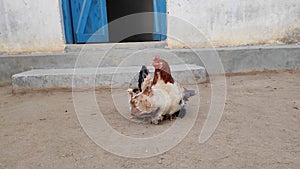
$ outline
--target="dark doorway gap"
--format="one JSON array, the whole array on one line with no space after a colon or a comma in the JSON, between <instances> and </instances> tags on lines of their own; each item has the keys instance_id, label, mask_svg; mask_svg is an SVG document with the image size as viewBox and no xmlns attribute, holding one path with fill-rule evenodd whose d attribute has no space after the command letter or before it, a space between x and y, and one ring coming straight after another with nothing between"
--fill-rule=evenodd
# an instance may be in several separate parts
<instances>
[{"instance_id":1,"label":"dark doorway gap","mask_svg":"<svg viewBox=\"0 0 300 169\"><path fill-rule=\"evenodd\" d=\"M113 21L124 16L125 16L137 13L148 12L153 12L153 1L151 0L106 0L108 23ZM153 41L153 34L151 33L142 33L144 34L140 34L129 37L121 41L122 42L138 42ZM146 25L153 28L154 31L154 17L150 18L149 18L142 20L142 19L136 22L138 23L129 26L135 27L140 26L144 26ZM117 31L113 31L117 29L113 29L107 28L109 29L108 33L109 31L110 42L116 42L118 41L114 39L113 40L112 35L119 33Z\"/></svg>"}]
</instances>

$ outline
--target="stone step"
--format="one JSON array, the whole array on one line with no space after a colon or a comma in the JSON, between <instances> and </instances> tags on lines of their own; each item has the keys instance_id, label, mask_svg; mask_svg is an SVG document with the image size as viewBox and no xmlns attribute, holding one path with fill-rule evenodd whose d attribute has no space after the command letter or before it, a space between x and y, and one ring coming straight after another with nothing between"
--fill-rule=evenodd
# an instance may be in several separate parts
<instances>
[{"instance_id":1,"label":"stone step","mask_svg":"<svg viewBox=\"0 0 300 169\"><path fill-rule=\"evenodd\" d=\"M141 47L129 48L125 44L115 45L112 49L106 48L108 44L103 44L103 46L90 44L81 46L73 45L68 46L66 50L68 52L48 53L36 53L28 54L6 55L0 55L0 83L11 83L11 75L33 69L71 69L75 67L89 68L90 67L113 67L138 66L142 64L150 64L156 55L160 56L172 65L183 64L194 64L203 66L208 70L213 67L204 63L204 60L209 61L208 59L219 57L219 61L221 61L225 72L232 73L269 70L288 69L300 69L300 45L295 44L293 45L263 46L251 46L229 47L194 49L176 49L154 48L148 47L145 42L145 48L139 49L135 49ZM216 60L210 60L211 63L217 63Z\"/></svg>"},{"instance_id":2,"label":"stone step","mask_svg":"<svg viewBox=\"0 0 300 169\"><path fill-rule=\"evenodd\" d=\"M93 52L98 51L98 52L102 51L106 51L109 49L117 49L134 50L149 49L153 48L158 49L162 49L166 47L166 42L162 41L156 41L158 42L153 41L151 42L135 42L117 43L107 43L89 44L67 44L65 47L65 52L75 52L86 51Z\"/></svg>"},{"instance_id":3,"label":"stone step","mask_svg":"<svg viewBox=\"0 0 300 169\"><path fill-rule=\"evenodd\" d=\"M123 87L127 87L131 85L136 86L139 71L142 66L130 66L126 67L112 67L90 68L64 69L35 69L28 71L23 72L12 76L12 84L14 93L24 91L49 89L62 88L81 88L106 87L118 88ZM180 65L171 65L172 75L174 79L183 84L193 84L207 81L206 80L206 72L205 68L197 65L191 64L184 64ZM153 73L154 69L152 67L148 69Z\"/></svg>"}]
</instances>

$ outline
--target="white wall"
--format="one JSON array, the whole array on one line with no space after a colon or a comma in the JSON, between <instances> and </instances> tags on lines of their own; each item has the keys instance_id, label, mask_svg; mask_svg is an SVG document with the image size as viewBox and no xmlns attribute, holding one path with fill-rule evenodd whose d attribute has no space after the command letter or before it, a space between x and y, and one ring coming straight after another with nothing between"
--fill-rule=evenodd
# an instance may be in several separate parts
<instances>
[{"instance_id":1,"label":"white wall","mask_svg":"<svg viewBox=\"0 0 300 169\"><path fill-rule=\"evenodd\" d=\"M167 0L167 10L170 15L176 16L185 20L196 26L196 28L203 32L203 35L207 37L213 46L237 46L251 44L281 44L300 42L300 0L216 0L212 1L204 0ZM202 35L197 35L193 29L181 24L175 24L170 18L168 21L168 34L187 42L194 47L210 47L209 43L205 43ZM183 47L184 45L180 44L171 38L168 38L168 43L169 47Z\"/></svg>"},{"instance_id":2,"label":"white wall","mask_svg":"<svg viewBox=\"0 0 300 169\"><path fill-rule=\"evenodd\" d=\"M300 42L300 0L217 0L213 1L205 0L167 0L167 10L170 16L175 16L182 18L196 26L196 28L202 31L202 35L196 34L194 29L189 28L184 24L180 24L172 23L172 19L168 18L168 34L187 42L194 47L211 47L203 37L207 37L213 46L237 46L251 44L284 44ZM0 0L0 53L16 53L39 52L46 52L63 51L65 42L62 23L60 0ZM174 48L179 47L184 47L184 45L178 43L171 38L167 38L168 47Z\"/></svg>"},{"instance_id":3,"label":"white wall","mask_svg":"<svg viewBox=\"0 0 300 169\"><path fill-rule=\"evenodd\" d=\"M0 0L0 53L10 53L33 52L63 51L64 47L64 41L63 28L61 24L60 7L60 0L44 0L40 1L36 0Z\"/></svg>"}]
</instances>

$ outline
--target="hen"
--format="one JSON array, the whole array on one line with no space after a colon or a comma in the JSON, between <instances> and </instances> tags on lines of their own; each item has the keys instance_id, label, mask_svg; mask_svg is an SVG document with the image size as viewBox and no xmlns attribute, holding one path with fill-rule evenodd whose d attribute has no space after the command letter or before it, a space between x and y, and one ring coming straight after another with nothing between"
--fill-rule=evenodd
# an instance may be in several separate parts
<instances>
[{"instance_id":1,"label":"hen","mask_svg":"<svg viewBox=\"0 0 300 169\"><path fill-rule=\"evenodd\" d=\"M180 84L173 79L170 68L169 64L164 60L156 56L153 61L152 65L154 66L155 70L154 74L154 78L152 79L148 69L143 65L139 75L139 82L138 89L129 89L130 98L129 103L130 103L131 115L137 118L140 118L148 120L155 124L157 124L165 118L169 117L171 119L175 116L183 117L185 113L185 103L191 96L195 95L195 91L191 90L187 90Z\"/></svg>"}]
</instances>

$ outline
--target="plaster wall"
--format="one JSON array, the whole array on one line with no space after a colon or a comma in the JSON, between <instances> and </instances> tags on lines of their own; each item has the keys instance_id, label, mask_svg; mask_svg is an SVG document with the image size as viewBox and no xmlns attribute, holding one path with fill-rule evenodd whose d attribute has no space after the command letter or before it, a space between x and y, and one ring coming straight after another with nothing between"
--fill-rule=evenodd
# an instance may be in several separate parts
<instances>
[{"instance_id":1,"label":"plaster wall","mask_svg":"<svg viewBox=\"0 0 300 169\"><path fill-rule=\"evenodd\" d=\"M193 25L202 33L201 35L191 28L187 28L186 24L176 24L170 19L168 20L167 29L167 33L187 43L193 47L229 46L253 45L274 44L288 44L300 42L300 1L298 0L243 0L220 0L216 1L198 0L167 0L167 10L169 15L180 18ZM169 37L167 41L169 47L176 48L184 47L184 45ZM206 43L208 41L211 43Z\"/></svg>"},{"instance_id":2,"label":"plaster wall","mask_svg":"<svg viewBox=\"0 0 300 169\"><path fill-rule=\"evenodd\" d=\"M0 53L18 53L41 52L50 52L63 51L65 42L63 33L63 29L62 25L61 16L60 0L45 0L41 1L31 0L0 0Z\"/></svg>"}]
</instances>

